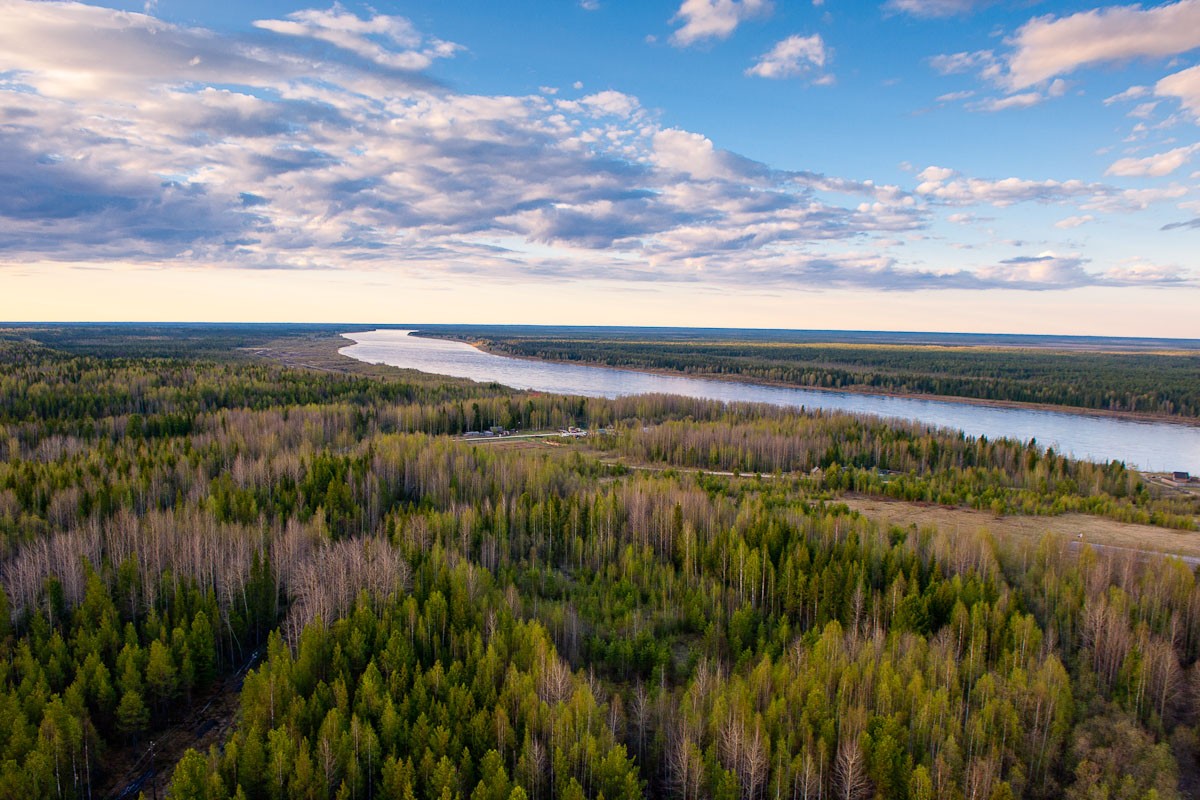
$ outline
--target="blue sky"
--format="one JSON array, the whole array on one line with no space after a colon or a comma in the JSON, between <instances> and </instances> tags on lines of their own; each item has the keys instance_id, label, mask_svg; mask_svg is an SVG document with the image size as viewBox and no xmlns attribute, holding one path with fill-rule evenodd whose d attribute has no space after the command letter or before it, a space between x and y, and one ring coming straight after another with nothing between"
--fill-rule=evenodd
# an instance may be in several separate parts
<instances>
[{"instance_id":1,"label":"blue sky","mask_svg":"<svg viewBox=\"0 0 1200 800\"><path fill-rule=\"evenodd\" d=\"M158 2L93 5L5 0L0 60L0 319L218 319L589 323L1002 331L1198 337L1200 199L1200 0L1150 5L903 0L868 3L719 0L339 4Z\"/></svg>"}]
</instances>

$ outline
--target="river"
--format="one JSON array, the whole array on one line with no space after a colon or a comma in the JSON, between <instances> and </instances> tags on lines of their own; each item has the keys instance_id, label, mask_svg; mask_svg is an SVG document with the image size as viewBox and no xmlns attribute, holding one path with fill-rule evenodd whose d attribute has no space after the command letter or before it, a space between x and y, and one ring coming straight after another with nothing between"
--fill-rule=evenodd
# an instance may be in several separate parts
<instances>
[{"instance_id":1,"label":"river","mask_svg":"<svg viewBox=\"0 0 1200 800\"><path fill-rule=\"evenodd\" d=\"M680 395L731 402L742 401L870 414L961 430L972 436L1031 440L1077 458L1101 462L1119 460L1147 471L1185 470L1200 474L1200 426L1027 408L1002 407L952 401L824 391L663 375L615 369L512 358L486 353L464 342L410 336L410 330L378 330L342 334L356 343L338 351L359 360L549 393L607 397L652 393Z\"/></svg>"}]
</instances>

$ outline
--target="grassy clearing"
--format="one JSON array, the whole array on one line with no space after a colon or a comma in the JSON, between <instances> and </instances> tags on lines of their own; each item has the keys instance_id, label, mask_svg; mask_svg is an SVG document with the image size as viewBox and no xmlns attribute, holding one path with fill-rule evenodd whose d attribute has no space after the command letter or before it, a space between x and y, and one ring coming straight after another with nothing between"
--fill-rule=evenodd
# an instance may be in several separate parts
<instances>
[{"instance_id":1,"label":"grassy clearing","mask_svg":"<svg viewBox=\"0 0 1200 800\"><path fill-rule=\"evenodd\" d=\"M1048 532L1073 539L1083 535L1083 541L1098 545L1159 552L1193 558L1200 558L1200 533L1166 529L1153 526L1128 523L1082 514L1066 514L1058 516L996 516L991 513L977 510L891 500L857 495L847 495L840 499L852 509L872 519L901 526L932 526L949 533L967 533L985 529L998 537L1015 536L1035 541Z\"/></svg>"}]
</instances>

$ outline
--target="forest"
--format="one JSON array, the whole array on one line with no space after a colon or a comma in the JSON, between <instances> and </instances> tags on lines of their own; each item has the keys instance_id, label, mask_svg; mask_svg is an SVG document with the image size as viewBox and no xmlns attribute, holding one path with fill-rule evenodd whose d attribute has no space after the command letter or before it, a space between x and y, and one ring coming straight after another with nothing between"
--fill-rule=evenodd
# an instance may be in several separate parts
<instances>
[{"instance_id":1,"label":"forest","mask_svg":"<svg viewBox=\"0 0 1200 800\"><path fill-rule=\"evenodd\" d=\"M826 332L791 335L787 332L705 331L684 335L671 329L636 334L624 329L551 329L544 331L533 328L431 326L421 334L464 339L504 355L821 389L954 397L990 401L1045 404L1093 410L1194 418L1200 416L1200 350L1196 341L1172 340L1139 343L1079 337L911 335L885 341L879 334Z\"/></svg>"},{"instance_id":2,"label":"forest","mask_svg":"<svg viewBox=\"0 0 1200 800\"><path fill-rule=\"evenodd\" d=\"M1176 798L1200 791L1200 585L1183 559L1089 545L1048 533L1033 543L971 531L887 525L851 510L845 498L862 495L1044 518L1069 512L1195 531L1200 501L1165 494L1124 465L1077 462L1035 445L865 417L655 396L611 400L543 395L336 360L341 369L291 367L272 359L276 338L335 350L327 330L108 331L90 347L88 330L0 330L0 798L162 797L183 798L729 798ZM609 433L578 440L465 441L460 434L497 425L531 431L576 425Z\"/></svg>"}]
</instances>

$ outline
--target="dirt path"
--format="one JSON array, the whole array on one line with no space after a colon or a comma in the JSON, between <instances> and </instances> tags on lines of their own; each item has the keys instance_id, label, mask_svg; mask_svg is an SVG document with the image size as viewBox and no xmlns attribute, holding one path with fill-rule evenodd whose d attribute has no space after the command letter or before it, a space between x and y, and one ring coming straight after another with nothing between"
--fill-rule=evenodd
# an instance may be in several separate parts
<instances>
[{"instance_id":1,"label":"dirt path","mask_svg":"<svg viewBox=\"0 0 1200 800\"><path fill-rule=\"evenodd\" d=\"M175 766L187 749L194 748L204 753L212 745L222 743L236 719L242 685L247 671L257 662L261 651L256 651L238 672L219 680L206 697L195 699L192 709L186 712L183 719L134 745L130 745L111 751L106 759L106 770L111 777L106 787L96 796L120 800L131 800L141 794L152 800L164 797Z\"/></svg>"}]
</instances>

